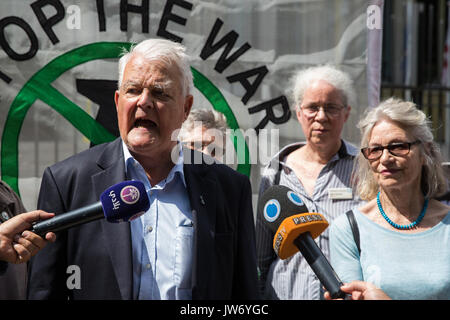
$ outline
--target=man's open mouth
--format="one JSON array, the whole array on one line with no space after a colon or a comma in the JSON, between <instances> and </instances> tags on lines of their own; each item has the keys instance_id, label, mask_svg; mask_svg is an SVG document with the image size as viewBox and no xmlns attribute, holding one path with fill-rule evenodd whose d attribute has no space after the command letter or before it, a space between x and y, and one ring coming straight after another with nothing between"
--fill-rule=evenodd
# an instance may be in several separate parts
<instances>
[{"instance_id":1,"label":"man's open mouth","mask_svg":"<svg viewBox=\"0 0 450 320\"><path fill-rule=\"evenodd\" d=\"M157 127L156 123L154 121L146 119L137 119L134 124L135 129L136 128L140 127L151 128Z\"/></svg>"}]
</instances>

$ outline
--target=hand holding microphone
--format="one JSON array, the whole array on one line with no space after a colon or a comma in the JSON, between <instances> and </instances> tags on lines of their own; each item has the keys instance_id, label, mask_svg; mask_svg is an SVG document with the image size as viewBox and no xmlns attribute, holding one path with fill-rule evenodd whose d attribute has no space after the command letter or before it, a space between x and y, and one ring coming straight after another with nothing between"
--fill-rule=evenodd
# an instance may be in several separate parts
<instances>
[{"instance_id":1,"label":"hand holding microphone","mask_svg":"<svg viewBox=\"0 0 450 320\"><path fill-rule=\"evenodd\" d=\"M143 183L139 181L125 181L114 185L103 192L100 197L100 201L95 203L66 213L60 214L50 219L39 222L33 225L31 231L41 236L51 231L56 232L96 220L104 218L109 222L117 222L130 221L138 217L146 212L150 205L148 197Z\"/></svg>"},{"instance_id":2,"label":"hand holding microphone","mask_svg":"<svg viewBox=\"0 0 450 320\"><path fill-rule=\"evenodd\" d=\"M51 232L43 234L43 238L27 230L31 227L33 222L53 217L54 214L39 210L19 214L0 224L0 260L16 264L27 262L34 255L47 244L47 241L54 242L56 238L55 234Z\"/></svg>"},{"instance_id":3,"label":"hand holding microphone","mask_svg":"<svg viewBox=\"0 0 450 320\"><path fill-rule=\"evenodd\" d=\"M351 295L351 300L392 300L386 293L371 283L357 280L358 281L353 281L349 283L344 284L341 288L342 291ZM328 300L332 299L329 293L325 291L324 297Z\"/></svg>"},{"instance_id":4,"label":"hand holding microphone","mask_svg":"<svg viewBox=\"0 0 450 320\"><path fill-rule=\"evenodd\" d=\"M268 189L260 198L258 208L258 214L263 215L263 220L269 228L275 234L273 242L274 251L282 259L286 259L300 251L332 298L344 298L346 294L339 289L343 284L336 274L328 261L313 239L317 237L328 227L328 223L324 217L319 213L310 213L298 194L286 187L281 185L274 185Z\"/></svg>"}]
</instances>

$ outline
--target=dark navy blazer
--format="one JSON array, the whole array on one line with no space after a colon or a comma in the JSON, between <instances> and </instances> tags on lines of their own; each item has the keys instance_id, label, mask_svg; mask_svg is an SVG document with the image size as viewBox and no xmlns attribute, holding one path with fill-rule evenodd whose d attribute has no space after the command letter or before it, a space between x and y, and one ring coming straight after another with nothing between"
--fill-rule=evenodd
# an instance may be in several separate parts
<instances>
[{"instance_id":1,"label":"dark navy blazer","mask_svg":"<svg viewBox=\"0 0 450 320\"><path fill-rule=\"evenodd\" d=\"M201 158L198 152L185 149L184 154L185 161L184 172L191 206L194 216L194 250L192 282L192 299L258 299L254 222L251 198L251 186L247 177L222 164L187 164L187 159ZM57 233L57 242L48 245L32 259L29 268L28 299L133 299L132 257L130 229L130 223L110 223L101 219ZM82 152L47 168L43 175L37 208L50 212L62 213L91 204L99 200L101 193L109 187L126 179L121 138L112 142L103 144ZM74 269L67 269L72 265L78 266L81 279L79 289L67 284L73 281L68 277L76 275Z\"/></svg>"}]
</instances>

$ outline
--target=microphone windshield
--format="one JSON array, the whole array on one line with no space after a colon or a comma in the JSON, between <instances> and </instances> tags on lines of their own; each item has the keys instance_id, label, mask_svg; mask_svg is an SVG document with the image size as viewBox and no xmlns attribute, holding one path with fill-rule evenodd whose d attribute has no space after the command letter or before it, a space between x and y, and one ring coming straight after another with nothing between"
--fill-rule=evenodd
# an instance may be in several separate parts
<instances>
[{"instance_id":1,"label":"microphone windshield","mask_svg":"<svg viewBox=\"0 0 450 320\"><path fill-rule=\"evenodd\" d=\"M313 239L320 235L328 226L326 219L319 213L310 213L308 209L298 194L286 186L278 185L274 185L268 189L261 197L258 207L258 214L263 215L263 220L266 226L268 226L274 235L273 246L275 253L282 259L286 259L294 254L299 250L295 243L300 234L309 232Z\"/></svg>"},{"instance_id":2,"label":"microphone windshield","mask_svg":"<svg viewBox=\"0 0 450 320\"><path fill-rule=\"evenodd\" d=\"M293 215L309 212L309 211L298 193L287 187L282 185L274 185L267 189L260 197L258 205L258 214L262 216L265 223L273 233L276 233L281 223L287 218Z\"/></svg>"},{"instance_id":3,"label":"microphone windshield","mask_svg":"<svg viewBox=\"0 0 450 320\"><path fill-rule=\"evenodd\" d=\"M135 219L146 212L150 206L149 200L146 191L144 184L140 181L129 180L131 181L125 181L114 185L107 189L101 194L100 199L105 217L108 222L127 222Z\"/></svg>"}]
</instances>

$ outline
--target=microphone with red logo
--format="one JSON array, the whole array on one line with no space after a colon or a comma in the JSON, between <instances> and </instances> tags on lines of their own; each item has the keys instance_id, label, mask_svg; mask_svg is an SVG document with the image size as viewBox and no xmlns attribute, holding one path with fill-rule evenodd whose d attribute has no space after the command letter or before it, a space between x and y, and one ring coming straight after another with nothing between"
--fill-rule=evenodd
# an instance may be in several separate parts
<instances>
[{"instance_id":1,"label":"microphone with red logo","mask_svg":"<svg viewBox=\"0 0 450 320\"><path fill-rule=\"evenodd\" d=\"M33 224L31 231L43 237L48 232L56 232L96 220L104 218L109 222L119 222L130 221L138 217L146 212L150 205L144 184L139 181L124 181L110 187L101 194L100 201L90 205L65 213L60 214L55 217Z\"/></svg>"},{"instance_id":2,"label":"microphone with red logo","mask_svg":"<svg viewBox=\"0 0 450 320\"><path fill-rule=\"evenodd\" d=\"M298 194L286 186L278 185L274 185L266 190L259 199L258 210L258 214L262 215L262 219L271 231L275 234L273 242L273 247L276 254L283 260L288 258L300 251L322 284L330 294L333 299L340 298L345 298L346 295L339 289L343 284L314 240L317 237L328 227L328 223L321 213L311 213L306 206Z\"/></svg>"}]
</instances>

